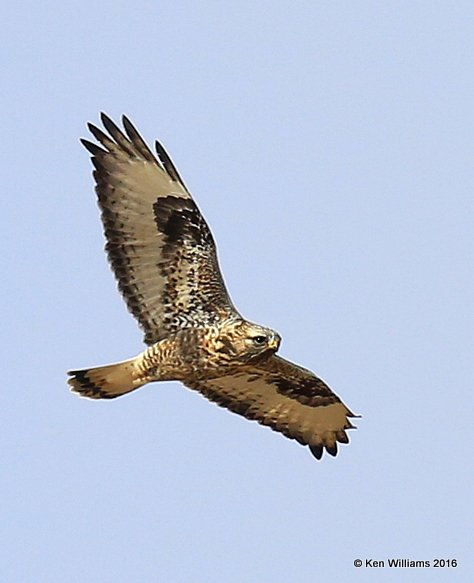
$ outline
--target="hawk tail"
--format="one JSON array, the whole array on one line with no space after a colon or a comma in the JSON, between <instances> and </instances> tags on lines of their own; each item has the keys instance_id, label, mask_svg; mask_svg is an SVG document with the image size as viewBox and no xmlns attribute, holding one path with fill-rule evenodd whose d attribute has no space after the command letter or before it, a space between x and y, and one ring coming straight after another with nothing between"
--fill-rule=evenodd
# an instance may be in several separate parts
<instances>
[{"instance_id":1,"label":"hawk tail","mask_svg":"<svg viewBox=\"0 0 474 583\"><path fill-rule=\"evenodd\" d=\"M143 377L143 372L137 367L138 361L137 357L117 363L88 369L68 371L69 377L68 382L72 391L89 398L96 399L110 399L118 397L137 389L149 381Z\"/></svg>"}]
</instances>

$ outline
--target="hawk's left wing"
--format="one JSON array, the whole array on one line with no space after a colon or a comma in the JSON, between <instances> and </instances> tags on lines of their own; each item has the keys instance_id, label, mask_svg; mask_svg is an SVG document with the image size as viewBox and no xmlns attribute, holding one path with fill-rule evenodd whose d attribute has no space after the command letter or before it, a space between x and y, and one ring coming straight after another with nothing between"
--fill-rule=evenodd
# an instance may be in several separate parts
<instances>
[{"instance_id":1,"label":"hawk's left wing","mask_svg":"<svg viewBox=\"0 0 474 583\"><path fill-rule=\"evenodd\" d=\"M268 426L303 445L308 445L314 456L319 460L322 456L324 447L334 457L337 453L337 442L348 444L349 440L345 430L355 427L350 423L349 418L356 417L331 390L325 383L310 371L296 365L278 356L274 355L266 360L252 366L246 366L227 375L214 379L185 383L190 388L198 390L206 397L217 404L258 423Z\"/></svg>"},{"instance_id":2,"label":"hawk's left wing","mask_svg":"<svg viewBox=\"0 0 474 583\"><path fill-rule=\"evenodd\" d=\"M83 144L92 155L98 200L102 215L108 257L127 305L145 332L145 342L152 344L164 336L183 327L207 324L235 313L220 272L214 240L207 224L163 147L157 141L156 146L157 157L153 154L128 118L123 117L124 132L102 113L102 121L108 134L89 123L89 129L101 146L83 139Z\"/></svg>"}]
</instances>

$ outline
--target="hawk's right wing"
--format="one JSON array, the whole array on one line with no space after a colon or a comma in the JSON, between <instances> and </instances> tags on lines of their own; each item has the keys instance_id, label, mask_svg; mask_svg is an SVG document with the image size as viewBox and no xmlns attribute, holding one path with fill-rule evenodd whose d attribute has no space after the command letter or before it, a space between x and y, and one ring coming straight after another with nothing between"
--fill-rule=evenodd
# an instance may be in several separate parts
<instances>
[{"instance_id":1,"label":"hawk's right wing","mask_svg":"<svg viewBox=\"0 0 474 583\"><path fill-rule=\"evenodd\" d=\"M173 164L161 145L156 142L157 158L150 150L129 120L123 116L124 133L103 113L101 118L108 135L90 123L88 127L102 147L86 140L81 141L92 155L98 200L102 214L108 257L118 282L118 286L132 314L136 317L145 333L145 343L154 343L164 335L183 327L212 323L235 312L227 292L219 269L214 241L210 230Z\"/></svg>"},{"instance_id":2,"label":"hawk's right wing","mask_svg":"<svg viewBox=\"0 0 474 583\"><path fill-rule=\"evenodd\" d=\"M324 449L334 457L337 453L337 442L348 443L347 429L354 428L348 418L356 417L322 380L310 371L273 354L270 358L253 365L242 365L241 370L235 369L227 375L211 379L184 381L187 386L199 391L210 400L246 418L267 426L291 439L297 440L300 444L309 446L312 453L317 459L321 459Z\"/></svg>"}]
</instances>

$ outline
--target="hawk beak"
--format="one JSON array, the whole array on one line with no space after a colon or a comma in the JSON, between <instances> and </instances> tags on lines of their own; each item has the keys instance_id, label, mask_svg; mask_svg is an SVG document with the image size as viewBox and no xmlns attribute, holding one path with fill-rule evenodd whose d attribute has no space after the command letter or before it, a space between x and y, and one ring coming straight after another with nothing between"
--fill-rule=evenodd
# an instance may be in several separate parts
<instances>
[{"instance_id":1,"label":"hawk beak","mask_svg":"<svg viewBox=\"0 0 474 583\"><path fill-rule=\"evenodd\" d=\"M268 345L269 348L276 351L279 347L280 341L279 337L273 336Z\"/></svg>"}]
</instances>

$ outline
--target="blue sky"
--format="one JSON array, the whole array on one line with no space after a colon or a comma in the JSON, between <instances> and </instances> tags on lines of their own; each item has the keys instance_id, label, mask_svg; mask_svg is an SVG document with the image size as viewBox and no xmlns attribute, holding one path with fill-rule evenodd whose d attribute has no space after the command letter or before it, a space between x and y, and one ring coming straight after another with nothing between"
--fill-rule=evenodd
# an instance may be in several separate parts
<instances>
[{"instance_id":1,"label":"blue sky","mask_svg":"<svg viewBox=\"0 0 474 583\"><path fill-rule=\"evenodd\" d=\"M205 582L422 581L471 580L473 569L472 536L472 195L474 188L474 5L470 2L125 2L22 2L3 5L1 66L3 215L2 353L3 359L1 446L2 450L0 580L11 582ZM159 138L166 146L214 232L224 276L236 305L247 318L277 329L283 338L280 354L320 374L361 418L338 457L316 462L304 447L221 409L176 383L155 384L113 402L92 402L67 392L65 370L122 360L142 350L141 333L120 298L106 262L88 155L77 141L102 109L116 119L125 112L149 141ZM354 568L353 560L398 558L418 560L458 559L456 569Z\"/></svg>"}]
</instances>

